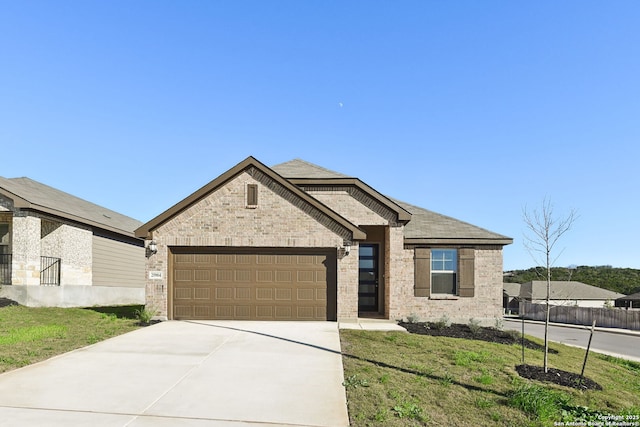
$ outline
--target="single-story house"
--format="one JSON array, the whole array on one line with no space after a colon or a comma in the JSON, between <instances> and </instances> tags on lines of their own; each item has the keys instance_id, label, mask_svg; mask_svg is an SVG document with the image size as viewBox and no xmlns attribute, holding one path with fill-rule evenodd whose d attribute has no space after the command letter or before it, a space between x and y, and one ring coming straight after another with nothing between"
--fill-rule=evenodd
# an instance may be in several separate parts
<instances>
[{"instance_id":1,"label":"single-story house","mask_svg":"<svg viewBox=\"0 0 640 427\"><path fill-rule=\"evenodd\" d=\"M517 283L512 283L505 282L503 285L503 309L506 314L516 314L519 312L519 308L520 294L521 284Z\"/></svg>"},{"instance_id":2,"label":"single-story house","mask_svg":"<svg viewBox=\"0 0 640 427\"><path fill-rule=\"evenodd\" d=\"M159 318L180 319L334 320L355 319L362 315L396 320L410 316L424 320L448 317L451 321L468 322L470 318L492 325L502 314L502 250L512 239L476 226L387 197L357 178L332 171L298 159L270 167L249 157L137 229L135 235L145 239L149 254L146 266L146 289L147 307L156 311Z\"/></svg>"},{"instance_id":3,"label":"single-story house","mask_svg":"<svg viewBox=\"0 0 640 427\"><path fill-rule=\"evenodd\" d=\"M615 300L615 307L627 308L640 309L640 292L625 296L620 297Z\"/></svg>"},{"instance_id":4,"label":"single-story house","mask_svg":"<svg viewBox=\"0 0 640 427\"><path fill-rule=\"evenodd\" d=\"M144 241L135 237L134 230L141 225L139 221L76 197L28 178L0 178L0 296L27 306L49 306L72 307L108 305L144 304L145 298L145 254Z\"/></svg>"},{"instance_id":5,"label":"single-story house","mask_svg":"<svg viewBox=\"0 0 640 427\"><path fill-rule=\"evenodd\" d=\"M562 305L584 307L603 307L607 304L613 304L613 301L622 296L622 294L576 281L551 281L550 288L550 305ZM547 286L547 281L531 281L521 285L520 290L520 300L531 302L535 304L546 304Z\"/></svg>"}]
</instances>

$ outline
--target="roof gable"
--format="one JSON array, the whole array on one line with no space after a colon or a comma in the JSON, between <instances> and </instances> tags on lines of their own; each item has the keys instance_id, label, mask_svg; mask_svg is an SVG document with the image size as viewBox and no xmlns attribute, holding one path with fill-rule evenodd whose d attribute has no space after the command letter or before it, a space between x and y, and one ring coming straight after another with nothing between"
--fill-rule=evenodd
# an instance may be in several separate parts
<instances>
[{"instance_id":1,"label":"roof gable","mask_svg":"<svg viewBox=\"0 0 640 427\"><path fill-rule=\"evenodd\" d=\"M29 209L53 215L80 223L126 235L133 236L133 231L142 224L140 221L64 192L26 177L16 178L6 178L0 177L0 193L13 201L15 207L23 209Z\"/></svg>"},{"instance_id":2,"label":"roof gable","mask_svg":"<svg viewBox=\"0 0 640 427\"><path fill-rule=\"evenodd\" d=\"M317 165L298 159L274 166L273 169L289 181L294 184L306 189L314 187L335 187L340 186L356 188L390 210L397 218L398 222L408 222L411 218L411 214L392 200L383 195L359 179L326 169Z\"/></svg>"},{"instance_id":3,"label":"roof gable","mask_svg":"<svg viewBox=\"0 0 640 427\"><path fill-rule=\"evenodd\" d=\"M219 188L242 172L247 171L254 168L274 181L279 185L285 188L289 193L305 202L310 207L334 223L347 230L352 236L352 238L358 240L366 238L366 234L359 228L335 212L282 177L277 173L263 164L253 157L249 157L238 164L209 183L135 230L136 236L146 238L156 228L180 213Z\"/></svg>"}]
</instances>

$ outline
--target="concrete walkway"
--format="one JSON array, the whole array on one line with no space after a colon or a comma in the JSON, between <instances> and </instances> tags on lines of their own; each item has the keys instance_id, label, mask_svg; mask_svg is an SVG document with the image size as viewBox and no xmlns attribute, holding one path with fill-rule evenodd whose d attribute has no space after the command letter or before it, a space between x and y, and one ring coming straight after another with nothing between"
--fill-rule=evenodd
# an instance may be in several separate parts
<instances>
[{"instance_id":1,"label":"concrete walkway","mask_svg":"<svg viewBox=\"0 0 640 427\"><path fill-rule=\"evenodd\" d=\"M370 318L359 318L354 320L340 321L338 325L340 329L344 329L378 331L390 331L407 332L406 329L398 325L396 321L386 319Z\"/></svg>"},{"instance_id":2,"label":"concrete walkway","mask_svg":"<svg viewBox=\"0 0 640 427\"><path fill-rule=\"evenodd\" d=\"M330 322L299 322L169 321L145 328L17 370L0 375L0 424L4 426L125 426L136 427L159 426L183 427L226 426L348 426L348 421L337 323Z\"/></svg>"}]
</instances>

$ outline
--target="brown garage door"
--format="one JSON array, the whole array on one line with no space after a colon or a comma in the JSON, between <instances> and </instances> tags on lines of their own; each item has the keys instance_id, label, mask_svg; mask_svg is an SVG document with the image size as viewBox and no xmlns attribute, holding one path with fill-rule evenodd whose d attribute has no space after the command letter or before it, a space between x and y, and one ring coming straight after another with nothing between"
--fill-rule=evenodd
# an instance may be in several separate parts
<instances>
[{"instance_id":1,"label":"brown garage door","mask_svg":"<svg viewBox=\"0 0 640 427\"><path fill-rule=\"evenodd\" d=\"M201 248L172 248L172 294L173 318L179 320L195 319L274 320L335 320L336 310L336 262L335 253L309 252L304 250L288 251L247 249L230 251Z\"/></svg>"}]
</instances>

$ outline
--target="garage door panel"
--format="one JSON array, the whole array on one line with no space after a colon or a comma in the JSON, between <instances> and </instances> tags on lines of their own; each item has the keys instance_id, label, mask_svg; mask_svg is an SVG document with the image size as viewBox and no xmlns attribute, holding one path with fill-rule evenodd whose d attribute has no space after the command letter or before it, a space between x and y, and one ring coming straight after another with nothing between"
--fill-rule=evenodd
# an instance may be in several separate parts
<instances>
[{"instance_id":1,"label":"garage door panel","mask_svg":"<svg viewBox=\"0 0 640 427\"><path fill-rule=\"evenodd\" d=\"M248 287L244 287L240 288L235 288L235 299L238 300L251 300L252 292L252 288Z\"/></svg>"},{"instance_id":2,"label":"garage door panel","mask_svg":"<svg viewBox=\"0 0 640 427\"><path fill-rule=\"evenodd\" d=\"M326 320L327 316L328 262L336 263L335 258L324 255L304 253L297 254L276 252L267 254L261 253L227 253L193 254L179 253L173 255L173 313L175 319L247 319L270 320ZM331 287L335 291L335 271Z\"/></svg>"},{"instance_id":3,"label":"garage door panel","mask_svg":"<svg viewBox=\"0 0 640 427\"><path fill-rule=\"evenodd\" d=\"M211 298L211 288L207 287L208 288L195 288L194 291L194 299L199 300L210 300Z\"/></svg>"},{"instance_id":4,"label":"garage door panel","mask_svg":"<svg viewBox=\"0 0 640 427\"><path fill-rule=\"evenodd\" d=\"M282 271L276 271L275 274L275 281L278 283L288 283L292 282L293 278L293 272L290 270L286 270Z\"/></svg>"},{"instance_id":5,"label":"garage door panel","mask_svg":"<svg viewBox=\"0 0 640 427\"><path fill-rule=\"evenodd\" d=\"M293 293L291 288L276 288L275 291L275 300L282 301L291 301Z\"/></svg>"},{"instance_id":6,"label":"garage door panel","mask_svg":"<svg viewBox=\"0 0 640 427\"><path fill-rule=\"evenodd\" d=\"M236 320L237 319L250 319L251 317L251 306L235 306L235 310L234 311Z\"/></svg>"},{"instance_id":7,"label":"garage door panel","mask_svg":"<svg viewBox=\"0 0 640 427\"><path fill-rule=\"evenodd\" d=\"M174 294L174 298L177 300L189 300L193 299L192 296L192 288L180 287L176 287L175 290Z\"/></svg>"},{"instance_id":8,"label":"garage door panel","mask_svg":"<svg viewBox=\"0 0 640 427\"><path fill-rule=\"evenodd\" d=\"M238 282L248 282L252 281L252 271L250 270L235 270L235 281Z\"/></svg>"},{"instance_id":9,"label":"garage door panel","mask_svg":"<svg viewBox=\"0 0 640 427\"><path fill-rule=\"evenodd\" d=\"M214 290L215 299L218 300L232 300L234 296L234 289L229 287L215 287Z\"/></svg>"},{"instance_id":10,"label":"garage door panel","mask_svg":"<svg viewBox=\"0 0 640 427\"><path fill-rule=\"evenodd\" d=\"M225 269L216 269L215 272L215 280L218 282L230 282L234 281L234 279L235 275L234 270L229 269L223 270Z\"/></svg>"},{"instance_id":11,"label":"garage door panel","mask_svg":"<svg viewBox=\"0 0 640 427\"><path fill-rule=\"evenodd\" d=\"M273 298L274 290L273 288L262 288L262 287L256 289L256 300L263 301L271 301L275 298Z\"/></svg>"},{"instance_id":12,"label":"garage door panel","mask_svg":"<svg viewBox=\"0 0 640 427\"><path fill-rule=\"evenodd\" d=\"M174 280L177 281L189 282L193 280L193 277L192 270L176 269L174 275Z\"/></svg>"},{"instance_id":13,"label":"garage door panel","mask_svg":"<svg viewBox=\"0 0 640 427\"><path fill-rule=\"evenodd\" d=\"M256 281L259 282L273 282L274 271L270 270L258 270L256 276Z\"/></svg>"}]
</instances>

